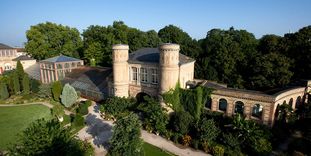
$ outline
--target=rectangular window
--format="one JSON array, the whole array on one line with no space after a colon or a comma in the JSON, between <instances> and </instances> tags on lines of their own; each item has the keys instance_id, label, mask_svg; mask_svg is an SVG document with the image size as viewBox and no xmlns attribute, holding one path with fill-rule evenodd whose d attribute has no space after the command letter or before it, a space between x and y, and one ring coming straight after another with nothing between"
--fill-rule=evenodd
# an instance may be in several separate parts
<instances>
[{"instance_id":1,"label":"rectangular window","mask_svg":"<svg viewBox=\"0 0 311 156\"><path fill-rule=\"evenodd\" d=\"M136 67L132 67L132 79L133 81L137 81L137 68Z\"/></svg>"},{"instance_id":2,"label":"rectangular window","mask_svg":"<svg viewBox=\"0 0 311 156\"><path fill-rule=\"evenodd\" d=\"M140 70L141 78L141 82L147 82L147 69L145 68L141 68Z\"/></svg>"},{"instance_id":3,"label":"rectangular window","mask_svg":"<svg viewBox=\"0 0 311 156\"><path fill-rule=\"evenodd\" d=\"M158 82L158 70L156 69L151 69L151 75L152 73L151 78L151 82L155 84L159 83Z\"/></svg>"}]
</instances>

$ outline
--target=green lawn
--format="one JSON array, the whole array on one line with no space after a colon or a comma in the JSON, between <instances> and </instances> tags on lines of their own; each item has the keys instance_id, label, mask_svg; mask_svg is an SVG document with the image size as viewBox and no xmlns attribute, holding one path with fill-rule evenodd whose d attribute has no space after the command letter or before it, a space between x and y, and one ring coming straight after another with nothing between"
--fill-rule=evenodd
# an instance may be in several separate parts
<instances>
[{"instance_id":1,"label":"green lawn","mask_svg":"<svg viewBox=\"0 0 311 156\"><path fill-rule=\"evenodd\" d=\"M0 151L2 148L2 150L7 148L9 143L14 143L14 141L17 137L16 135L21 132L31 123L36 120L40 118L51 118L50 111L51 110L47 107L42 105L37 104L39 105L20 106L2 107L0 107Z\"/></svg>"},{"instance_id":2,"label":"green lawn","mask_svg":"<svg viewBox=\"0 0 311 156\"><path fill-rule=\"evenodd\" d=\"M143 146L144 150L146 156L173 156L173 155L166 152L160 149L159 148L152 145L144 142Z\"/></svg>"}]
</instances>

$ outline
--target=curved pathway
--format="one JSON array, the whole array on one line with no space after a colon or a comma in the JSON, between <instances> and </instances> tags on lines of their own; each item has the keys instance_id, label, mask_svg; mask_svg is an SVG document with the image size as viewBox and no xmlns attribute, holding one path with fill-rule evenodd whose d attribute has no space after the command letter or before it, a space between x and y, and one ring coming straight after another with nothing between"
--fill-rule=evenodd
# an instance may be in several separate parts
<instances>
[{"instance_id":1,"label":"curved pathway","mask_svg":"<svg viewBox=\"0 0 311 156\"><path fill-rule=\"evenodd\" d=\"M92 145L95 149L95 155L104 155L107 153L108 145L109 147L108 142L110 138L112 135L112 130L113 122L104 120L101 118L99 110L99 106L94 103L92 103L92 104L89 108L89 114L86 116L86 120L87 126L80 130L77 135L81 140L86 140L92 144ZM160 136L155 135L149 133L142 129L141 134L141 138L146 142L166 151L167 151L176 155L183 156L207 156L208 154L198 150L194 150L191 148L184 148L182 149L178 147L172 142L165 139Z\"/></svg>"}]
</instances>

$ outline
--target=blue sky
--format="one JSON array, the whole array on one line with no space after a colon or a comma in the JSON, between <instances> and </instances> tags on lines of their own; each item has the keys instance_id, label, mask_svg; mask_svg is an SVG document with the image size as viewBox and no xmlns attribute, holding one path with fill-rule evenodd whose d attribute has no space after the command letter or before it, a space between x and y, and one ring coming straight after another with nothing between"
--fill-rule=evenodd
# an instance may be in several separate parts
<instances>
[{"instance_id":1,"label":"blue sky","mask_svg":"<svg viewBox=\"0 0 311 156\"><path fill-rule=\"evenodd\" d=\"M106 26L112 24L113 20L123 20L128 26L137 28L144 31L152 29L157 31L167 25L173 24L181 28L194 38L199 39L204 38L209 30L215 28L227 29L232 26L237 29L245 29L253 34L258 38L266 34L273 34L282 35L289 32L294 32L307 25L311 25L311 0L186 0L114 0L0 0L0 43L4 43L13 46L22 46L26 40L25 32L33 25L48 21L77 28L81 32L91 25L101 25Z\"/></svg>"}]
</instances>

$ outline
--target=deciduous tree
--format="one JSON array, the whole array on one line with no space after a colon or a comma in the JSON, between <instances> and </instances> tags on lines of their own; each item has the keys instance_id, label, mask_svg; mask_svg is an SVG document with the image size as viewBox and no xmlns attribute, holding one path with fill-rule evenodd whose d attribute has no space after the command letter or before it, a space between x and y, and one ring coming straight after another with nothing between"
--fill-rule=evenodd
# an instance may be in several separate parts
<instances>
[{"instance_id":1,"label":"deciduous tree","mask_svg":"<svg viewBox=\"0 0 311 156\"><path fill-rule=\"evenodd\" d=\"M110 141L111 148L109 150L109 154L113 156L127 155L128 156L136 156L143 155L142 141L140 137L141 133L140 131L141 125L141 124L136 114L131 113L130 115L124 117L117 120L114 127L113 128L113 133L112 137Z\"/></svg>"},{"instance_id":2,"label":"deciduous tree","mask_svg":"<svg viewBox=\"0 0 311 156\"><path fill-rule=\"evenodd\" d=\"M30 28L26 33L27 41L25 46L26 52L36 59L40 60L55 56L61 54L73 57L79 57L79 50L82 46L82 42L79 31L75 28L71 28L67 26L62 25L49 22L44 23L40 23L36 25L30 27Z\"/></svg>"}]
</instances>

